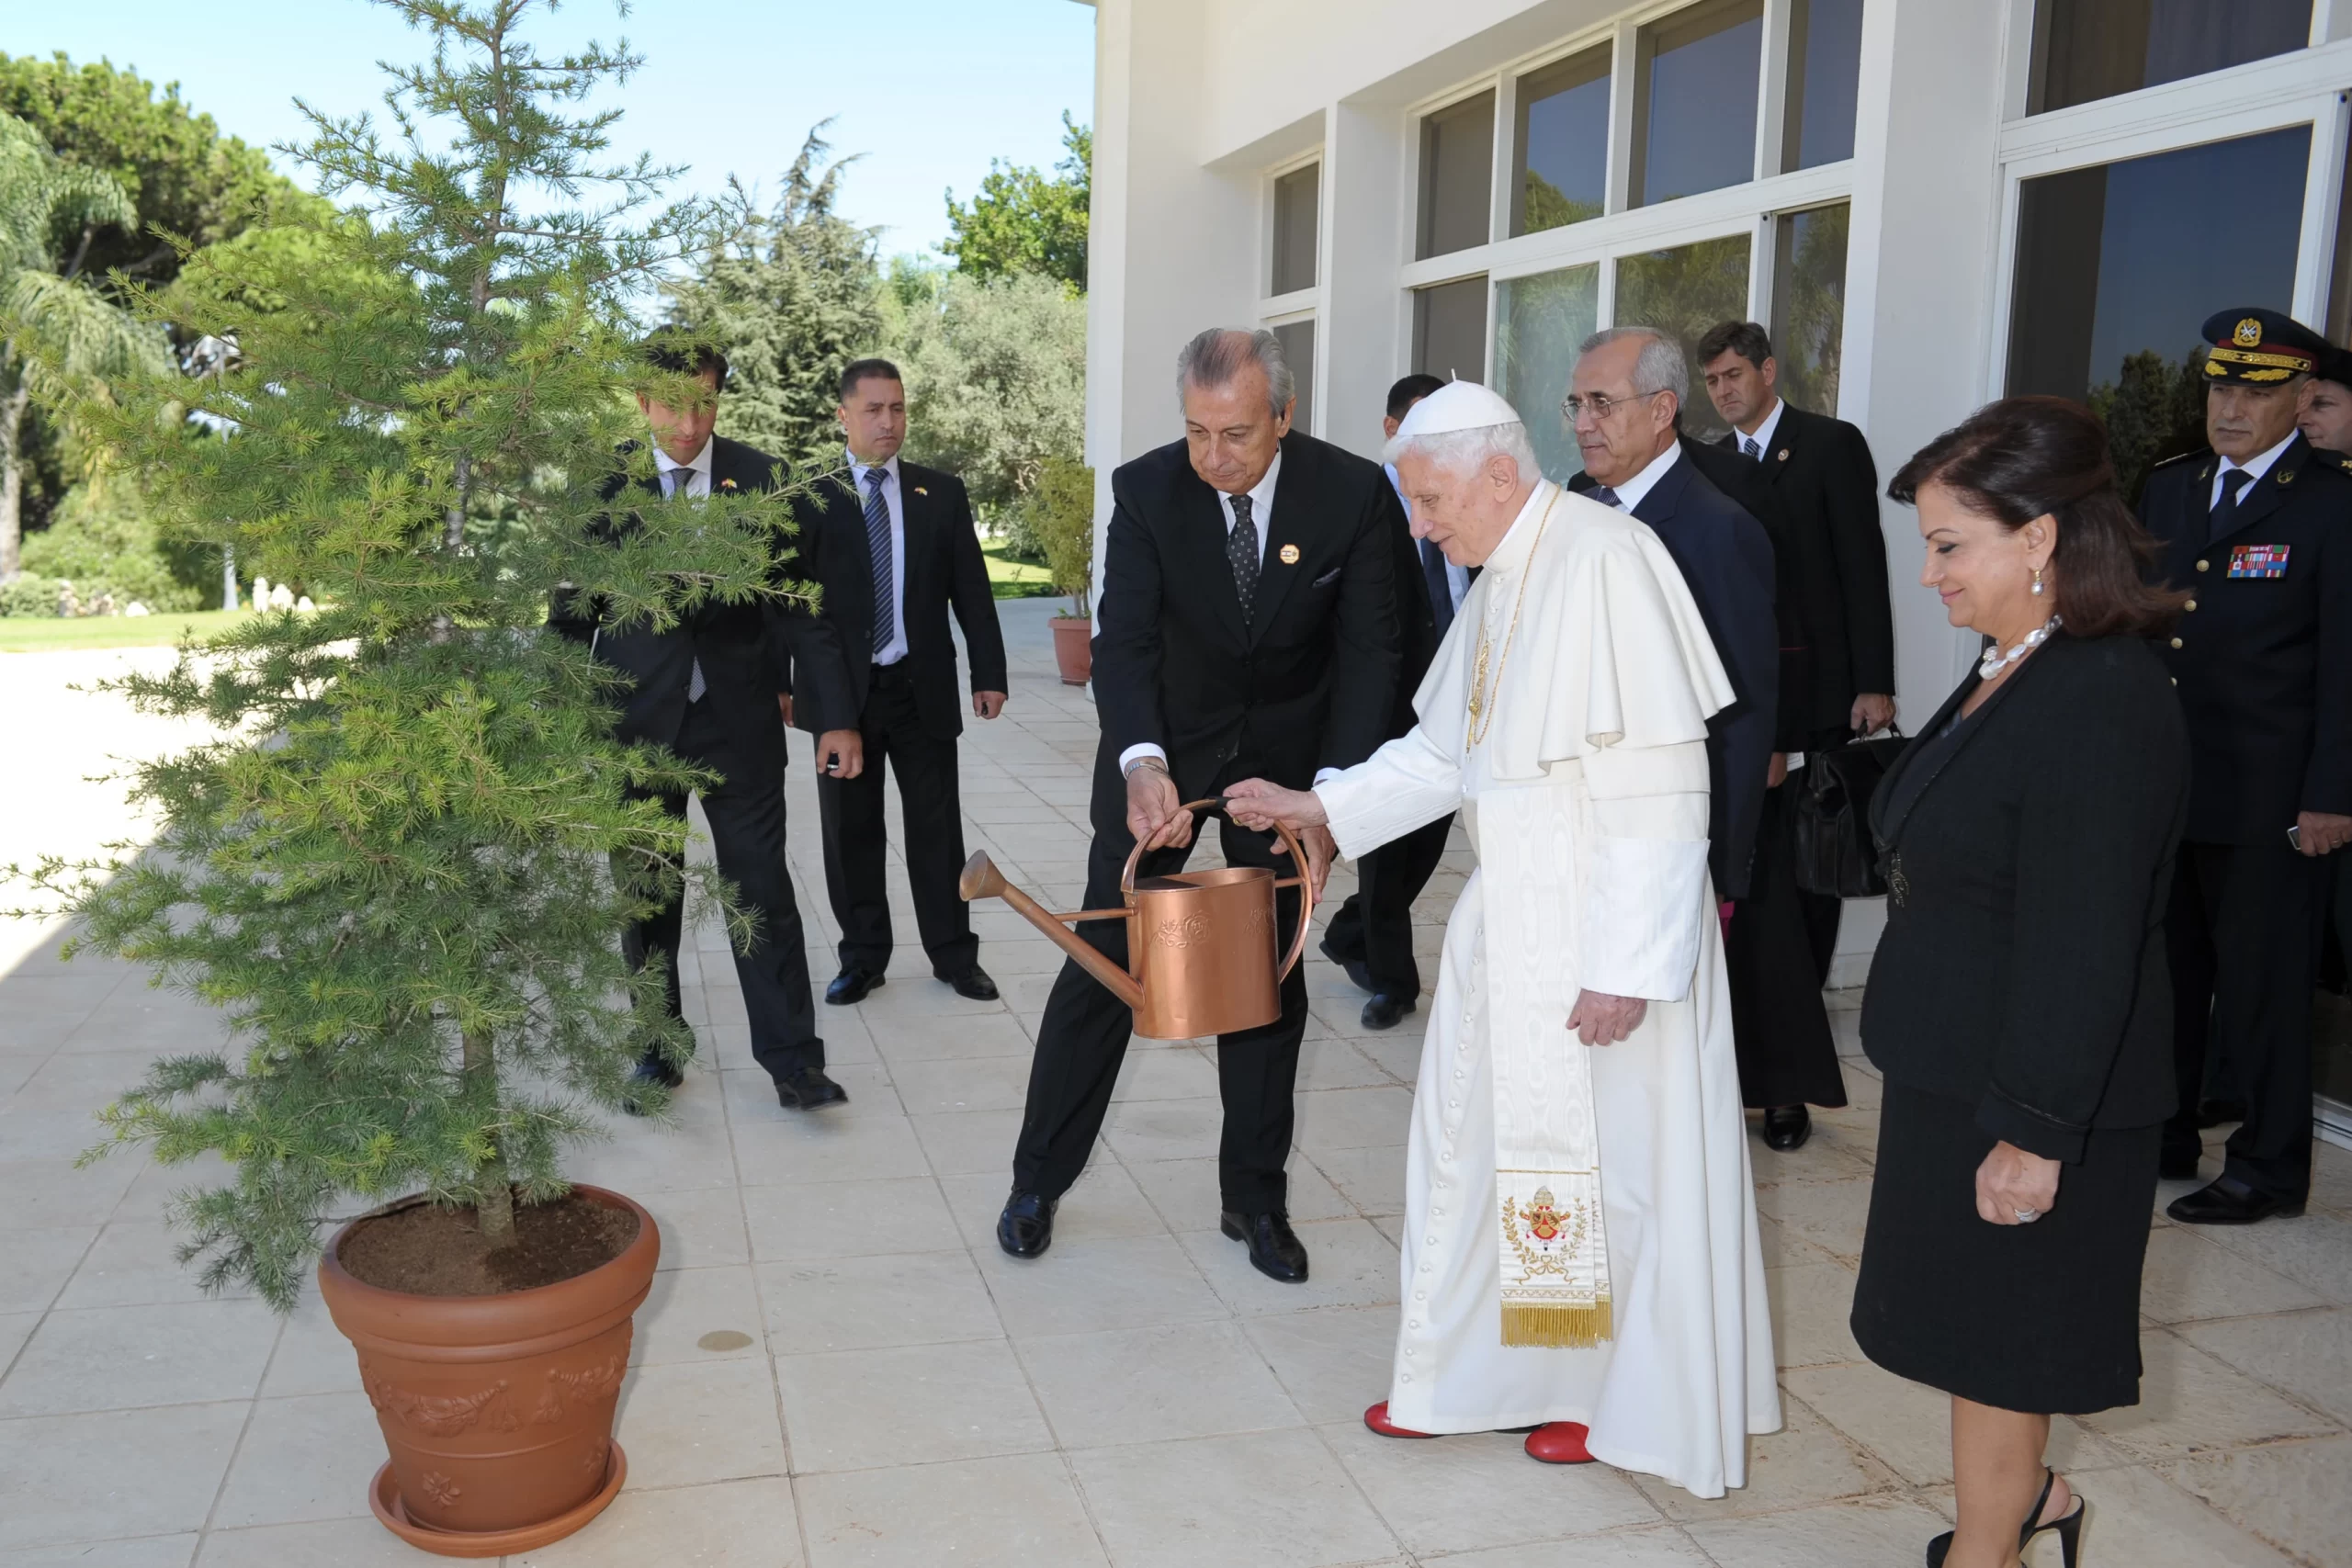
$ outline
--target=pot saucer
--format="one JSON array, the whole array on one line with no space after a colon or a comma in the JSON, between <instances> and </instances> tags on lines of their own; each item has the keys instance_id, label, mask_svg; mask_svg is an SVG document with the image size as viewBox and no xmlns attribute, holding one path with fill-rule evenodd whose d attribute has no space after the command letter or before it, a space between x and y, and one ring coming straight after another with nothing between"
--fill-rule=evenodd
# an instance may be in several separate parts
<instances>
[{"instance_id":1,"label":"pot saucer","mask_svg":"<svg viewBox=\"0 0 2352 1568\"><path fill-rule=\"evenodd\" d=\"M379 1522L407 1543L427 1552L451 1557L485 1558L530 1551L567 1537L587 1525L611 1503L623 1485L627 1472L626 1455L617 1442L610 1442L604 1484L585 1501L552 1518L529 1525L496 1530L476 1531L447 1530L425 1526L409 1518L390 1461L379 1470L369 1487L370 1507Z\"/></svg>"}]
</instances>

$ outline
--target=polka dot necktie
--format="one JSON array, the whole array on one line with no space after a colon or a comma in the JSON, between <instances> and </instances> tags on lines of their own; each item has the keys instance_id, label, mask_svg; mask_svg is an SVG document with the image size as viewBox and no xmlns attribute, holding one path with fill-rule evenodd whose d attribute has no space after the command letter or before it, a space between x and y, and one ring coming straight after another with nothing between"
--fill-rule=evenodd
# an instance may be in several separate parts
<instances>
[{"instance_id":1,"label":"polka dot necktie","mask_svg":"<svg viewBox=\"0 0 2352 1568\"><path fill-rule=\"evenodd\" d=\"M1260 576L1259 541L1252 519L1252 498L1245 493L1229 497L1235 521L1228 533L1227 554L1245 625L1252 620L1255 591Z\"/></svg>"}]
</instances>

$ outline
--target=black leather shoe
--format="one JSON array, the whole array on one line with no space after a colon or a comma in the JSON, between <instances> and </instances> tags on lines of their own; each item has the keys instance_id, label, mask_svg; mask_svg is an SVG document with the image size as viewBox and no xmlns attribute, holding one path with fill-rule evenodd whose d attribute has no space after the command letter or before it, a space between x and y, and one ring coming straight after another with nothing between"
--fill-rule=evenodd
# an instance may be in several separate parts
<instances>
[{"instance_id":1,"label":"black leather shoe","mask_svg":"<svg viewBox=\"0 0 2352 1568\"><path fill-rule=\"evenodd\" d=\"M2177 1145L2168 1140L2160 1148L2159 1175L2163 1180L2194 1180L2199 1174L2199 1164L2203 1152L2200 1145L2192 1140Z\"/></svg>"},{"instance_id":2,"label":"black leather shoe","mask_svg":"<svg viewBox=\"0 0 2352 1568\"><path fill-rule=\"evenodd\" d=\"M680 1068L659 1056L650 1055L641 1058L633 1069L628 1081L632 1085L658 1084L673 1090L683 1086L685 1077ZM622 1102L622 1109L630 1115L642 1116L647 1112L635 1096L627 1096Z\"/></svg>"},{"instance_id":3,"label":"black leather shoe","mask_svg":"<svg viewBox=\"0 0 2352 1568\"><path fill-rule=\"evenodd\" d=\"M1803 1146L1809 1139L1811 1125L1808 1107L1803 1104L1792 1106L1771 1107L1765 1110L1763 1117L1763 1135L1768 1147L1780 1152L1792 1152Z\"/></svg>"},{"instance_id":4,"label":"black leather shoe","mask_svg":"<svg viewBox=\"0 0 2352 1568\"><path fill-rule=\"evenodd\" d=\"M1057 1201L1036 1193L1013 1190L1009 1197L997 1224L997 1238L1003 1252L1019 1258L1035 1258L1050 1247Z\"/></svg>"},{"instance_id":5,"label":"black leather shoe","mask_svg":"<svg viewBox=\"0 0 2352 1568\"><path fill-rule=\"evenodd\" d=\"M2206 1187L2175 1201L2165 1211L2175 1222L2194 1224L2250 1224L2270 1217L2301 1217L2306 1205L2302 1200L2289 1201L2257 1190L2226 1174Z\"/></svg>"},{"instance_id":6,"label":"black leather shoe","mask_svg":"<svg viewBox=\"0 0 2352 1568\"><path fill-rule=\"evenodd\" d=\"M1228 1211L1221 1214L1221 1231L1227 1237L1247 1242L1250 1261L1259 1271L1281 1282L1302 1283L1308 1278L1308 1258L1306 1249L1294 1232L1285 1214L1278 1212L1245 1215Z\"/></svg>"},{"instance_id":7,"label":"black leather shoe","mask_svg":"<svg viewBox=\"0 0 2352 1568\"><path fill-rule=\"evenodd\" d=\"M960 996L968 999L987 1001L999 999L1000 992L990 976L978 964L975 964L957 972L939 976Z\"/></svg>"},{"instance_id":8,"label":"black leather shoe","mask_svg":"<svg viewBox=\"0 0 2352 1568\"><path fill-rule=\"evenodd\" d=\"M848 1099L845 1089L828 1076L821 1067L805 1067L777 1082L778 1103L786 1109L807 1110L831 1104L844 1103Z\"/></svg>"},{"instance_id":9,"label":"black leather shoe","mask_svg":"<svg viewBox=\"0 0 2352 1568\"><path fill-rule=\"evenodd\" d=\"M885 984L885 976L881 974L853 964L846 965L827 987L824 998L828 1004L840 1006L855 1004L864 1000L873 991Z\"/></svg>"},{"instance_id":10,"label":"black leather shoe","mask_svg":"<svg viewBox=\"0 0 2352 1568\"><path fill-rule=\"evenodd\" d=\"M2199 1130L2204 1131L2225 1125L2242 1122L2246 1119L2246 1108L2242 1101L2204 1100L2199 1103L2197 1120Z\"/></svg>"},{"instance_id":11,"label":"black leather shoe","mask_svg":"<svg viewBox=\"0 0 2352 1568\"><path fill-rule=\"evenodd\" d=\"M1363 1007L1361 1017L1362 1026L1368 1030L1384 1031L1392 1028L1407 1016L1417 1010L1417 998L1390 992L1376 992Z\"/></svg>"}]
</instances>

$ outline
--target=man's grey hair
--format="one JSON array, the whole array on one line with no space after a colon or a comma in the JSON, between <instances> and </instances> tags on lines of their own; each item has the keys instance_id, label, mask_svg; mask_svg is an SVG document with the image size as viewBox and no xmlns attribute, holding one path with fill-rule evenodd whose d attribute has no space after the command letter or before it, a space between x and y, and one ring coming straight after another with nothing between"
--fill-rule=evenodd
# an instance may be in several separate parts
<instances>
[{"instance_id":1,"label":"man's grey hair","mask_svg":"<svg viewBox=\"0 0 2352 1568\"><path fill-rule=\"evenodd\" d=\"M1191 386L1209 389L1227 387L1244 370L1253 365L1262 368L1267 378L1272 412L1278 418L1295 397L1296 382L1277 335L1270 330L1214 328L1201 333L1184 345L1177 359L1177 381L1181 406L1184 393Z\"/></svg>"},{"instance_id":2,"label":"man's grey hair","mask_svg":"<svg viewBox=\"0 0 2352 1568\"><path fill-rule=\"evenodd\" d=\"M1383 461L1392 464L1409 454L1432 463L1440 471L1453 477L1480 469L1493 456L1506 456L1516 461L1522 482L1541 477L1541 468L1524 423L1514 422L1464 430L1416 435L1400 435L1390 440L1383 449Z\"/></svg>"},{"instance_id":3,"label":"man's grey hair","mask_svg":"<svg viewBox=\"0 0 2352 1568\"><path fill-rule=\"evenodd\" d=\"M1579 347L1579 357L1621 340L1639 340L1642 344L1633 374L1634 392L1645 395L1669 390L1677 396L1679 409L1688 403L1690 380L1686 355L1676 337L1653 327L1628 325L1601 330L1589 335Z\"/></svg>"}]
</instances>

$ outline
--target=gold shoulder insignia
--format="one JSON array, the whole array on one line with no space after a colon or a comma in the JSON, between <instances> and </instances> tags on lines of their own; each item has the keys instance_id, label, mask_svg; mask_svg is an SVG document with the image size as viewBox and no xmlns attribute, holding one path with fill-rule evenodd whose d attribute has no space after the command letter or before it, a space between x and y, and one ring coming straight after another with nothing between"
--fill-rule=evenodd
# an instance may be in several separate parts
<instances>
[{"instance_id":1,"label":"gold shoulder insignia","mask_svg":"<svg viewBox=\"0 0 2352 1568\"><path fill-rule=\"evenodd\" d=\"M2205 457L2207 453L2200 451L2191 451L2178 454L2161 460L2152 466L2152 469L2165 468L2195 458Z\"/></svg>"}]
</instances>

